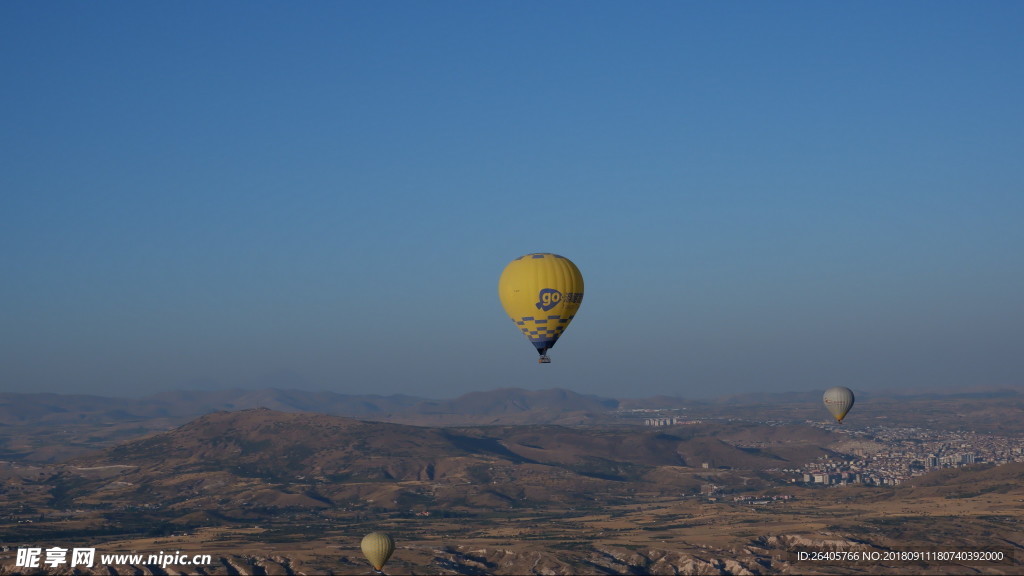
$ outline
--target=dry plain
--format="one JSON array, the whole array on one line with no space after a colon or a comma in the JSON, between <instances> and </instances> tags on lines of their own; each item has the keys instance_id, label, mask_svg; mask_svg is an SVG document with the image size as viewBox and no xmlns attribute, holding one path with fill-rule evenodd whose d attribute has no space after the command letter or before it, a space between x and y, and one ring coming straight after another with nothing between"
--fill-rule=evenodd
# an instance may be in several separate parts
<instances>
[{"instance_id":1,"label":"dry plain","mask_svg":"<svg viewBox=\"0 0 1024 576\"><path fill-rule=\"evenodd\" d=\"M46 573L15 566L19 547L94 547L98 553L210 554L210 564L155 566L144 562L52 568L49 573L104 574L366 574L370 569L357 549L360 537L371 530L388 530L399 545L386 571L395 574L962 574L1018 574L1024 569L1024 463L983 464L919 474L896 486L829 486L801 482L781 469L824 457L845 458L842 450L882 442L881 438L851 441L849 433L788 421L729 420L656 429L632 425L506 425L432 428L294 412L246 410L210 414L177 427L55 462L9 461L0 466L0 573ZM952 556L964 552L1002 553L1003 561L979 562ZM1004 420L993 427L1000 434L1017 434ZM995 413L1013 408L1005 399L995 399ZM983 400L960 403L982 415ZM21 427L16 436L41 442Z\"/></svg>"}]
</instances>

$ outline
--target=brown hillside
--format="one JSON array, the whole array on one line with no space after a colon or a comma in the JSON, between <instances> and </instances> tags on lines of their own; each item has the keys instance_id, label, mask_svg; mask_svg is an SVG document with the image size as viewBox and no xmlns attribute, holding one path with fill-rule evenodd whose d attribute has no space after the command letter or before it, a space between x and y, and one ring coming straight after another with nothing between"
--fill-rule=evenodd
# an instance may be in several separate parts
<instances>
[{"instance_id":1,"label":"brown hillside","mask_svg":"<svg viewBox=\"0 0 1024 576\"><path fill-rule=\"evenodd\" d=\"M330 509L368 506L399 510L506 508L553 502L584 504L621 501L630 490L677 495L700 487L703 461L724 468L761 469L780 465L780 457L759 449L742 448L682 427L679 435L649 428L627 427L607 428L521 427L427 428L314 414L256 409L209 414L176 429L71 461L58 481L66 505L145 506L154 501L191 519L197 513L249 519L275 509Z\"/></svg>"}]
</instances>

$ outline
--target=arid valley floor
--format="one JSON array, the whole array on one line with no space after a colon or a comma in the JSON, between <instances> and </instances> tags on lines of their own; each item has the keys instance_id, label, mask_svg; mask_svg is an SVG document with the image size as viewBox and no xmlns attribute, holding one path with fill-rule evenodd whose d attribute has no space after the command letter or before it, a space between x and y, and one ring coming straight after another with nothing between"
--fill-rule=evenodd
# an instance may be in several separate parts
<instances>
[{"instance_id":1,"label":"arid valley floor","mask_svg":"<svg viewBox=\"0 0 1024 576\"><path fill-rule=\"evenodd\" d=\"M60 398L49 398L49 409L32 414L11 394L1 404L0 574L370 574L358 542L367 531L386 530L398 545L385 571L392 574L1020 574L1024 569L1024 462L999 460L979 444L1024 446L1023 397L1012 393L902 399L898 410L888 398L866 399L843 427L825 423L820 407L798 399L736 399L718 404L663 406L666 414L685 415L669 426L644 426L642 417L661 410L642 404L599 402L564 391L505 391L466 406L383 410L375 417L318 413L263 396L252 406L236 399L230 409L192 416L165 407L162 419L119 406L117 413L59 408ZM924 462L910 453L915 445L934 453L929 429L971 440L936 440L977 462L955 466ZM99 554L211 555L202 565L99 562ZM92 567L67 562L46 566L46 549L93 548L97 555ZM18 566L18 550L40 549L39 568ZM904 478L872 484L895 465ZM819 468L827 481L809 480Z\"/></svg>"}]
</instances>

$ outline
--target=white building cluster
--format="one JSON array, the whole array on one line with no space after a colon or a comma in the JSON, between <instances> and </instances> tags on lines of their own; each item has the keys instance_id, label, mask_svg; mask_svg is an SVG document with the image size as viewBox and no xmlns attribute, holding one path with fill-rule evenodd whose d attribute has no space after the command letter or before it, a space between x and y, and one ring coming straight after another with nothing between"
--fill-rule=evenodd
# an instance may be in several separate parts
<instances>
[{"instance_id":1,"label":"white building cluster","mask_svg":"<svg viewBox=\"0 0 1024 576\"><path fill-rule=\"evenodd\" d=\"M670 426L684 423L683 419L678 417L650 417L644 419L645 426L654 426L658 427L663 426Z\"/></svg>"},{"instance_id":2,"label":"white building cluster","mask_svg":"<svg viewBox=\"0 0 1024 576\"><path fill-rule=\"evenodd\" d=\"M702 420L694 420L681 417L650 417L644 419L644 425L656 427L680 425L689 425L702 423Z\"/></svg>"},{"instance_id":3,"label":"white building cluster","mask_svg":"<svg viewBox=\"0 0 1024 576\"><path fill-rule=\"evenodd\" d=\"M960 467L981 463L1000 465L1012 462L1024 462L1024 443L1021 439L987 435L964 431L954 432L940 432L917 428L900 428L878 427L861 431L846 431L845 433L870 437L886 447L882 450L869 454L861 452L852 460L836 460L825 457L802 468L789 470L798 474L793 481L809 484L837 485L858 484L881 486L898 485L903 481L935 469Z\"/></svg>"}]
</instances>

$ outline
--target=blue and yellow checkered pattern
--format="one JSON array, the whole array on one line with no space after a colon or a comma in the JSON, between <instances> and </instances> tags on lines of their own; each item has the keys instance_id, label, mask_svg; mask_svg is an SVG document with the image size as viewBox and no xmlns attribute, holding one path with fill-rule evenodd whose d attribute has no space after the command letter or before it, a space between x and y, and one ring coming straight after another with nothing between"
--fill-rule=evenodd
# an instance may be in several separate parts
<instances>
[{"instance_id":1,"label":"blue and yellow checkered pattern","mask_svg":"<svg viewBox=\"0 0 1024 576\"><path fill-rule=\"evenodd\" d=\"M561 335L575 315L564 317L557 315L551 315L541 318L529 316L513 321L530 341L537 347L551 348Z\"/></svg>"}]
</instances>

